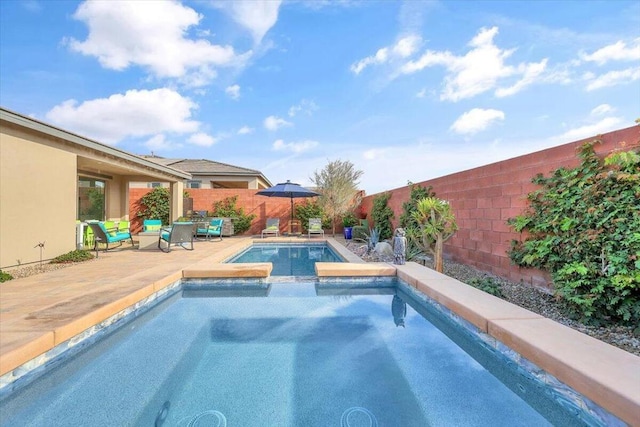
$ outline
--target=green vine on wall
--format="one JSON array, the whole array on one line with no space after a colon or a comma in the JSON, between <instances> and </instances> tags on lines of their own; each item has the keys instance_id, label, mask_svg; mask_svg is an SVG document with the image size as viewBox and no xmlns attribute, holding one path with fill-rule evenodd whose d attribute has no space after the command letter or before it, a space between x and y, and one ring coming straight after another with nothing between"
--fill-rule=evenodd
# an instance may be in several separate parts
<instances>
[{"instance_id":1,"label":"green vine on wall","mask_svg":"<svg viewBox=\"0 0 640 427\"><path fill-rule=\"evenodd\" d=\"M157 187L143 196L138 202L139 208L137 215L139 218L148 219L160 219L164 225L169 224L170 208L170 192L167 188Z\"/></svg>"},{"instance_id":2,"label":"green vine on wall","mask_svg":"<svg viewBox=\"0 0 640 427\"><path fill-rule=\"evenodd\" d=\"M394 216L394 212L387 204L391 196L391 193L383 193L374 197L371 213L371 217L373 222L373 228L377 228L380 234L380 239L390 239L393 234L391 222Z\"/></svg>"},{"instance_id":3,"label":"green vine on wall","mask_svg":"<svg viewBox=\"0 0 640 427\"><path fill-rule=\"evenodd\" d=\"M637 325L640 320L640 157L639 150L617 151L602 160L595 153L593 142L582 145L580 152L581 164L574 169L560 168L547 178L540 174L531 180L542 187L528 195L529 209L523 214L507 221L518 232L527 232L525 240L513 240L509 254L511 260L519 266L543 269L551 274L557 295L567 301L571 312L584 322L596 324L619 322Z\"/></svg>"}]
</instances>

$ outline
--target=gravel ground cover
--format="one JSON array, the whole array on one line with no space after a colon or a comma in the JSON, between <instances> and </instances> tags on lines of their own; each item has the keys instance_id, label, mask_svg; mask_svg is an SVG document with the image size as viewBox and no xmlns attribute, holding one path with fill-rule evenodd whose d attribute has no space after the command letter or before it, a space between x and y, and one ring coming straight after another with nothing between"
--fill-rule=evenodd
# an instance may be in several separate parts
<instances>
[{"instance_id":1,"label":"gravel ground cover","mask_svg":"<svg viewBox=\"0 0 640 427\"><path fill-rule=\"evenodd\" d=\"M621 326L596 327L585 325L570 318L554 296L542 290L503 279L478 270L472 267L450 261L444 261L444 273L449 276L468 284L475 279L491 278L500 288L504 299L508 301L584 333L634 354L640 357L640 336L634 332L634 328ZM74 264L53 264L45 263L15 268L8 271L15 279L67 267ZM393 262L393 257L380 256L373 252L368 255L366 245L352 241L346 243L346 248L368 262ZM85 262L100 262L100 259L93 259ZM426 266L431 267L427 259Z\"/></svg>"}]
</instances>

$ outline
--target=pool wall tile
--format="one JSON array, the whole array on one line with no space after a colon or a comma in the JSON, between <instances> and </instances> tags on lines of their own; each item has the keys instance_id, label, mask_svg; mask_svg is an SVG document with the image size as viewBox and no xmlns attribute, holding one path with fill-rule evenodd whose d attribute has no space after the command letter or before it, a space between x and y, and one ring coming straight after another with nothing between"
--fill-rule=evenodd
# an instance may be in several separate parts
<instances>
[{"instance_id":1,"label":"pool wall tile","mask_svg":"<svg viewBox=\"0 0 640 427\"><path fill-rule=\"evenodd\" d=\"M176 272L154 282L153 287L154 292L157 292L172 285L179 281L182 277L182 269Z\"/></svg>"},{"instance_id":2,"label":"pool wall tile","mask_svg":"<svg viewBox=\"0 0 640 427\"><path fill-rule=\"evenodd\" d=\"M15 369L24 363L24 361L33 359L51 349L54 345L55 339L53 331L39 333L37 332L32 334L32 340L26 344L15 348L5 353L0 356L0 375L3 375ZM10 332L3 332L2 337L6 344L10 343L14 337L24 338L24 333L18 332L14 333Z\"/></svg>"},{"instance_id":3,"label":"pool wall tile","mask_svg":"<svg viewBox=\"0 0 640 427\"><path fill-rule=\"evenodd\" d=\"M14 362L20 362L19 356L26 361L15 367L9 369L10 363L2 366L3 370L0 380L0 398L24 386L41 375L68 358L74 356L79 351L87 346L92 344L106 334L116 329L130 319L139 316L179 292L182 287L181 281L178 280L124 308L101 321L92 325L66 340L56 344L54 332L47 333L52 337L42 341L42 347L33 347L29 350L41 352L25 360L26 355L16 352ZM63 331L57 338L61 337L71 329ZM13 352L9 352L3 357L9 357ZM145 292L137 292L138 297Z\"/></svg>"},{"instance_id":4,"label":"pool wall tile","mask_svg":"<svg viewBox=\"0 0 640 427\"><path fill-rule=\"evenodd\" d=\"M546 318L539 319L493 320L489 323L489 333L521 355L547 372L612 412L631 425L640 425L640 358L629 353Z\"/></svg>"},{"instance_id":5,"label":"pool wall tile","mask_svg":"<svg viewBox=\"0 0 640 427\"><path fill-rule=\"evenodd\" d=\"M456 322L464 326L464 319L480 330L480 339L490 345L492 341L497 351L531 375L541 379L555 390L561 400L577 401L569 395L577 392L580 403L579 407L605 421L605 425L618 425L622 420L632 426L640 426L640 357L610 345L525 309L493 296L456 280L414 263L396 266L398 277L429 299L434 306ZM540 366L534 370L531 366Z\"/></svg>"},{"instance_id":6,"label":"pool wall tile","mask_svg":"<svg viewBox=\"0 0 640 427\"><path fill-rule=\"evenodd\" d=\"M102 306L88 314L54 329L55 340L54 345L58 345L91 327L132 306L155 292L153 284L140 289L117 300ZM99 298L95 304L100 303Z\"/></svg>"}]
</instances>

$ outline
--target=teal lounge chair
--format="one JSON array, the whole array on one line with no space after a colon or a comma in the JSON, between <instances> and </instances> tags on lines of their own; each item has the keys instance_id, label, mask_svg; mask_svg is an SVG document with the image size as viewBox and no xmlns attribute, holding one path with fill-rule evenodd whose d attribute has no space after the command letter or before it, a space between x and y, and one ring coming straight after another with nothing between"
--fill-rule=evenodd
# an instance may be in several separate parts
<instances>
[{"instance_id":1,"label":"teal lounge chair","mask_svg":"<svg viewBox=\"0 0 640 427\"><path fill-rule=\"evenodd\" d=\"M105 252L109 250L109 245L115 243L119 243L118 247L121 246L123 241L129 239L133 247L134 243L131 234L128 230L124 231L119 231L116 229L108 230L103 222L89 222L88 225L92 230L94 237L94 249L97 254L98 248L98 244L101 243L106 244Z\"/></svg>"},{"instance_id":2,"label":"teal lounge chair","mask_svg":"<svg viewBox=\"0 0 640 427\"><path fill-rule=\"evenodd\" d=\"M194 224L191 222L176 222L170 227L161 229L159 234L160 234L158 242L158 248L164 252L170 252L171 248L171 245L177 245L187 250L193 250ZM167 245L166 249L162 247L163 240ZM185 246L189 243L190 247Z\"/></svg>"},{"instance_id":3,"label":"teal lounge chair","mask_svg":"<svg viewBox=\"0 0 640 427\"><path fill-rule=\"evenodd\" d=\"M213 237L218 237L221 242L222 238L222 233L223 219L212 219L208 224L204 223L204 224L199 224L196 232L196 236L205 236L206 240L209 240ZM207 225L204 228L203 225Z\"/></svg>"}]
</instances>

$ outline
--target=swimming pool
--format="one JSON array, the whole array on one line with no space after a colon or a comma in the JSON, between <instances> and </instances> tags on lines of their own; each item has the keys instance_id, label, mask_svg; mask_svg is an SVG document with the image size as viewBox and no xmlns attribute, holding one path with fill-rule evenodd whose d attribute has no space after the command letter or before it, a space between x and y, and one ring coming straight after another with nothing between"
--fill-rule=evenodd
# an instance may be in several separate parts
<instances>
[{"instance_id":1,"label":"swimming pool","mask_svg":"<svg viewBox=\"0 0 640 427\"><path fill-rule=\"evenodd\" d=\"M315 262L342 262L342 258L329 246L324 243L313 244L309 243L299 244L254 244L244 251L227 261L230 263L248 263L271 262L273 267L271 276L315 276Z\"/></svg>"},{"instance_id":2,"label":"swimming pool","mask_svg":"<svg viewBox=\"0 0 640 427\"><path fill-rule=\"evenodd\" d=\"M482 356L482 348L414 296L411 289L402 282L379 280L366 282L319 282L279 283L241 282L203 285L197 281L183 283L181 292L1 403L0 424L9 426L94 425L139 425L176 426L199 425L258 426L335 426L523 425L583 425L524 378L513 377L505 368ZM461 350L460 345L475 356L480 363Z\"/></svg>"}]
</instances>

